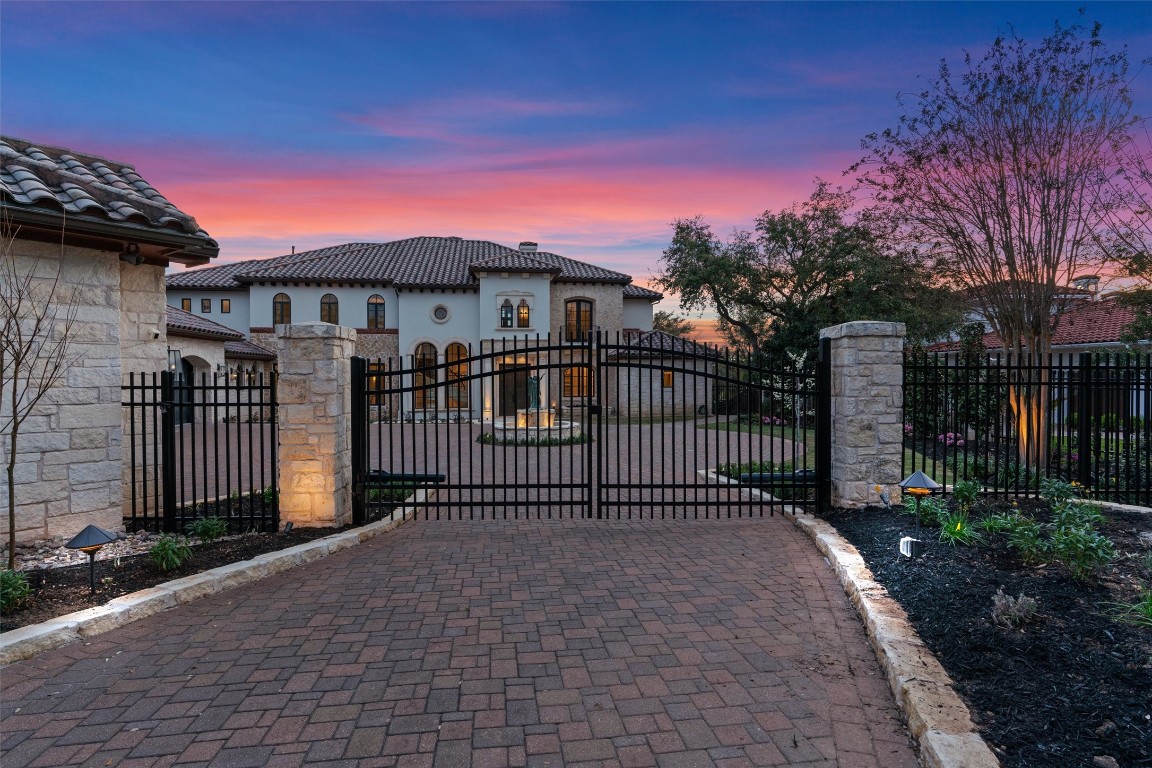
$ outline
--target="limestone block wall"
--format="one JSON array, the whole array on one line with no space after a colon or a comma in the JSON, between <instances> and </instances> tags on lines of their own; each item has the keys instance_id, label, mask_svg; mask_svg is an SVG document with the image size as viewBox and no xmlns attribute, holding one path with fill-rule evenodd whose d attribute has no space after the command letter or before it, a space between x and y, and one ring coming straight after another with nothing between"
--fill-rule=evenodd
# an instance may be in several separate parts
<instances>
[{"instance_id":1,"label":"limestone block wall","mask_svg":"<svg viewBox=\"0 0 1152 768\"><path fill-rule=\"evenodd\" d=\"M58 295L63 303L75 296L79 307L72 330L71 360L61 382L47 393L20 430L17 447L15 481L17 539L24 540L71 536L90 523L113 529L120 527L122 463L121 352L121 266L116 253L17 240L11 249L18 273L35 269L37 290L46 291L51 280L59 273ZM0 441L0 459L6 466L10 451L7 432ZM6 477L0 472L0 498L8 497ZM0 515L0 535L8 536L7 514ZM2 407L9 413L13 403L5 396ZM162 285L158 293L162 304Z\"/></svg>"},{"instance_id":2,"label":"limestone block wall","mask_svg":"<svg viewBox=\"0 0 1152 768\"><path fill-rule=\"evenodd\" d=\"M642 359L632 360L637 366L655 364L653 368L631 366L607 369L607 402L622 413L632 416L656 416L677 417L695 414L702 405L708 414L712 411L710 365L703 362L668 357L665 361ZM672 387L665 387L664 370L671 371Z\"/></svg>"},{"instance_id":3,"label":"limestone block wall","mask_svg":"<svg viewBox=\"0 0 1152 768\"><path fill-rule=\"evenodd\" d=\"M902 411L902 361L905 327L901 323L856 321L821 330L821 338L831 338L831 385L832 505L849 508L865 506L878 500L873 486L879 484L891 492L893 500L898 498L903 442Z\"/></svg>"},{"instance_id":4,"label":"limestone block wall","mask_svg":"<svg viewBox=\"0 0 1152 768\"><path fill-rule=\"evenodd\" d=\"M395 361L399 359L399 334L394 331L377 332L365 331L357 331L356 348L355 354L372 360L381 359L391 359Z\"/></svg>"},{"instance_id":5,"label":"limestone block wall","mask_svg":"<svg viewBox=\"0 0 1152 768\"><path fill-rule=\"evenodd\" d=\"M603 331L614 334L624 328L623 290L621 286L590 283L566 283L552 282L550 299L551 309L550 330L553 332L562 331L565 325L565 301L575 298L590 299L593 303L593 324L600 327Z\"/></svg>"},{"instance_id":6,"label":"limestone block wall","mask_svg":"<svg viewBox=\"0 0 1152 768\"><path fill-rule=\"evenodd\" d=\"M357 333L352 329L318 322L278 326L277 351L279 362L278 398L279 402L279 504L281 521L304 527L321 527L350 523L352 510L350 409L351 405L350 362L356 346Z\"/></svg>"}]
</instances>

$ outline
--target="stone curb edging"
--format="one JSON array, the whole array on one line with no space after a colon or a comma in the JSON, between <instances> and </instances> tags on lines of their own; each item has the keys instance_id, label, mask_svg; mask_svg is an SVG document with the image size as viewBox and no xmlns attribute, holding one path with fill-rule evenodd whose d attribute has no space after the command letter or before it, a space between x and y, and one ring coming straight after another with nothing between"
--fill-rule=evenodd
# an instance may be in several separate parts
<instances>
[{"instance_id":1,"label":"stone curb edging","mask_svg":"<svg viewBox=\"0 0 1152 768\"><path fill-rule=\"evenodd\" d=\"M865 624L867 634L900 708L904 712L909 730L918 742L922 761L927 768L999 768L999 761L977 732L968 709L952 688L952 681L938 661L920 639L900 606L874 578L858 551L826 521L785 508L792 522L809 536L829 561Z\"/></svg>"},{"instance_id":2,"label":"stone curb edging","mask_svg":"<svg viewBox=\"0 0 1152 768\"><path fill-rule=\"evenodd\" d=\"M413 507L394 510L390 517L364 526L175 580L113 599L104 605L82 610L40 623L19 628L0 635L0 668L75 641L91 637L191 601L264 578L325 557L378 536L413 518Z\"/></svg>"}]
</instances>

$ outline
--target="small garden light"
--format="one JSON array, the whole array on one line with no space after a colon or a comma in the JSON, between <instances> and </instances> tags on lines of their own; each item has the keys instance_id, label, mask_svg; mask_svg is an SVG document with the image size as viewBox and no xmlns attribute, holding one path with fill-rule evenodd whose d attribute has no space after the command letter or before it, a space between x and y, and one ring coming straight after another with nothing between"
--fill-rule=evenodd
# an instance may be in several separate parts
<instances>
[{"instance_id":1,"label":"small garden light","mask_svg":"<svg viewBox=\"0 0 1152 768\"><path fill-rule=\"evenodd\" d=\"M94 558L97 552L105 545L115 541L119 538L118 534L100 528L94 525L89 525L63 546L67 548L80 550L88 555L90 564L90 586L91 594L95 594Z\"/></svg>"},{"instance_id":2,"label":"small garden light","mask_svg":"<svg viewBox=\"0 0 1152 768\"><path fill-rule=\"evenodd\" d=\"M940 489L940 485L921 471L917 470L911 475L900 482L899 486L903 492L910 494L915 498L915 534L913 538L906 537L900 540L900 553L910 557L918 557L922 550L923 545L920 536L920 509L921 499Z\"/></svg>"}]
</instances>

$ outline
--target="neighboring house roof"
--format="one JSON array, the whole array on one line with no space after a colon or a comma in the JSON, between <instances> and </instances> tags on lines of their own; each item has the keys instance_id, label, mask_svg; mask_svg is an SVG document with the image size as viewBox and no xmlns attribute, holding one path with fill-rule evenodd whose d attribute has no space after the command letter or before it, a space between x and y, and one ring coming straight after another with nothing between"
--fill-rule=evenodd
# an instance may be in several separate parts
<instances>
[{"instance_id":1,"label":"neighboring house roof","mask_svg":"<svg viewBox=\"0 0 1152 768\"><path fill-rule=\"evenodd\" d=\"M1078 302L1058 317L1052 339L1053 347L1087 346L1120 342L1122 334L1135 318L1133 310L1116 300L1107 298L1099 301ZM985 349L1003 349L1001 339L994 331L984 334L983 342ZM946 342L930 346L928 351L957 351L960 347L959 342Z\"/></svg>"},{"instance_id":2,"label":"neighboring house roof","mask_svg":"<svg viewBox=\"0 0 1152 768\"><path fill-rule=\"evenodd\" d=\"M262 360L274 360L278 357L275 353L259 345L247 340L240 341L225 341L224 346L225 358L255 359Z\"/></svg>"},{"instance_id":3,"label":"neighboring house roof","mask_svg":"<svg viewBox=\"0 0 1152 768\"><path fill-rule=\"evenodd\" d=\"M173 336L191 338L234 340L244 340L244 334L203 317L185 311L170 305L166 305L166 316L167 336Z\"/></svg>"},{"instance_id":4,"label":"neighboring house roof","mask_svg":"<svg viewBox=\"0 0 1152 768\"><path fill-rule=\"evenodd\" d=\"M62 148L40 145L9 137L0 137L0 198L16 224L36 230L63 231L74 236L80 234L97 239L126 242L140 246L144 257L202 265L219 253L219 246L197 223L194 218L180 210L139 175L131 165Z\"/></svg>"},{"instance_id":5,"label":"neighboring house roof","mask_svg":"<svg viewBox=\"0 0 1152 768\"><path fill-rule=\"evenodd\" d=\"M665 297L662 293L633 284L629 284L624 287L624 298L629 299L648 299L653 301L657 301Z\"/></svg>"},{"instance_id":6,"label":"neighboring house roof","mask_svg":"<svg viewBox=\"0 0 1152 768\"><path fill-rule=\"evenodd\" d=\"M616 357L662 357L670 355L691 355L713 357L721 357L720 353L715 347L661 331L655 330L630 335L625 348L610 355Z\"/></svg>"},{"instance_id":7,"label":"neighboring house roof","mask_svg":"<svg viewBox=\"0 0 1152 768\"><path fill-rule=\"evenodd\" d=\"M348 282L392 284L399 288L474 288L479 285L474 272L487 270L554 273L559 282L594 282L627 285L632 280L630 276L543 251L524 252L488 241L467 240L457 237L417 237L385 243L352 243L263 260L255 260L168 275L166 287L208 290L238 290L253 282Z\"/></svg>"}]
</instances>

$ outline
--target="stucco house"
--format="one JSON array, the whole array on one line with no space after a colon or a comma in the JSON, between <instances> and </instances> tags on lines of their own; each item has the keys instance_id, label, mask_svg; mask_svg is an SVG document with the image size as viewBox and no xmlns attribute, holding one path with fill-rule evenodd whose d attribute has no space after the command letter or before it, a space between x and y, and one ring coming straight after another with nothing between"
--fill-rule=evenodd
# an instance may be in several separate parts
<instances>
[{"instance_id":1,"label":"stucco house","mask_svg":"<svg viewBox=\"0 0 1152 768\"><path fill-rule=\"evenodd\" d=\"M58 275L57 296L63 302L76 301L76 319L71 331L73 358L60 384L48 392L19 433L15 481L17 535L21 540L70 535L93 523L114 530L121 527L123 467L121 385L127 373L162 371L167 357L164 273L169 264L203 265L218 254L218 245L193 219L166 199L128 164L72 150L0 136L0 196L5 256L20 275L36 270L38 290L45 291ZM6 497L6 479L0 478L0 497ZM7 441L3 441L0 456L7 463ZM4 387L8 387L13 372L4 370ZM11 409L9 397L0 407ZM7 515L0 524L7 532Z\"/></svg>"},{"instance_id":2,"label":"stucco house","mask_svg":"<svg viewBox=\"0 0 1152 768\"><path fill-rule=\"evenodd\" d=\"M431 374L446 379L460 373L453 363L476 355L496 353L505 345L524 347L551 333L554 340L583 340L591 330L616 333L651 331L653 305L662 294L633 284L628 275L544 251L531 241L512 248L492 242L451 237L418 237L383 243L352 243L271 258L181 272L167 277L168 304L247 334L248 340L272 348L275 325L313 321L343 325L357 329L357 355L443 369ZM492 419L526 405L533 357L509 355L493 361L495 371L507 368L496 384L450 385L415 395L399 407L418 418L464 417ZM542 381L539 397L559 407L590 396L590 387L579 351L574 349L564 365Z\"/></svg>"}]
</instances>

